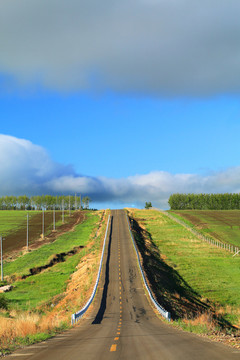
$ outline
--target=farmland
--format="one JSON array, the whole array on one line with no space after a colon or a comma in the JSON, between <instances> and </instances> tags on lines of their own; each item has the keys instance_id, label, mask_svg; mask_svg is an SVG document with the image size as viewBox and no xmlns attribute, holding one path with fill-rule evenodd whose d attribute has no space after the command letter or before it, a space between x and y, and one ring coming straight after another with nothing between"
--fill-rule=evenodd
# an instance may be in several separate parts
<instances>
[{"instance_id":1,"label":"farmland","mask_svg":"<svg viewBox=\"0 0 240 360\"><path fill-rule=\"evenodd\" d=\"M43 245L38 249L18 258L14 261L6 263L4 267L4 272L7 279L20 279L20 281L13 282L14 290L6 295L11 302L10 303L12 307L16 302L20 308L29 309L36 306L39 302L45 301L63 290L64 285L70 273L72 273L83 255L84 251L78 251L72 256L68 256L67 253L76 247L84 247L89 240L91 233L96 225L98 218L95 214L89 214L86 220L81 224L77 225L74 231L66 233L58 237L58 239L52 243ZM32 276L30 272L30 268L39 268L49 263L49 260L56 254L60 254L61 253L66 254L65 259L61 260L61 263L50 267L41 273Z\"/></svg>"},{"instance_id":2,"label":"farmland","mask_svg":"<svg viewBox=\"0 0 240 360\"><path fill-rule=\"evenodd\" d=\"M240 302L240 257L234 257L229 253L219 248L214 247L202 241L181 225L177 223L164 214L153 210L131 210L130 215L135 219L136 237L138 232L142 234L138 241L138 246L143 248L143 260L145 263L145 267L152 277L157 296L161 304L170 311L177 323L182 323L183 327L187 327L193 332L195 327L200 331L207 331L212 328L210 319L203 321L204 308L221 318L225 323L228 322L233 325L240 326L240 316L239 312Z\"/></svg>"},{"instance_id":3,"label":"farmland","mask_svg":"<svg viewBox=\"0 0 240 360\"><path fill-rule=\"evenodd\" d=\"M216 210L218 211L210 210L176 210L174 211L170 211L171 214L185 221L188 225L192 226L205 235L210 236L222 242L230 244L236 246L240 246L240 210Z\"/></svg>"},{"instance_id":4,"label":"farmland","mask_svg":"<svg viewBox=\"0 0 240 360\"><path fill-rule=\"evenodd\" d=\"M106 225L107 216L105 211L88 211L82 221L69 231L58 236L54 242L46 243L38 248L22 255L11 261L4 261L4 284L11 284L13 287L12 291L5 293L4 297L8 302L7 309L0 309L0 350L5 351L15 344L19 345L31 339L34 343L39 338L47 338L56 330L70 325L70 319L71 313L79 309L83 304L95 278L97 272L100 252ZM22 318L20 328L15 326Z\"/></svg>"},{"instance_id":5,"label":"farmland","mask_svg":"<svg viewBox=\"0 0 240 360\"><path fill-rule=\"evenodd\" d=\"M4 237L3 246L4 257L11 252L22 249L22 247L26 246L27 222L27 214L29 214L29 246L36 244L36 240L39 240L43 230L42 223L42 211L30 211L30 212L18 210L18 211L5 210L0 212L0 234ZM74 212L73 216L69 217L69 213L65 212L64 220L64 224L62 224L62 211L55 211L56 234L62 232L72 226L77 220L79 212ZM45 235L49 235L53 229L53 211L44 211L44 229Z\"/></svg>"}]
</instances>

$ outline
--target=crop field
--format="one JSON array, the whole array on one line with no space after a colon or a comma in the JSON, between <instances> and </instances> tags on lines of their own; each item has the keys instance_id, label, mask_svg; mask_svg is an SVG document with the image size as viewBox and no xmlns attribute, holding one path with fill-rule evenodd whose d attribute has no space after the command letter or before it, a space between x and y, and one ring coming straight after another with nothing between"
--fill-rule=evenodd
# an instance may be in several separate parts
<instances>
[{"instance_id":1,"label":"crop field","mask_svg":"<svg viewBox=\"0 0 240 360\"><path fill-rule=\"evenodd\" d=\"M181 218L185 221L188 225L193 226L199 231L205 235L209 235L220 241L231 244L231 245L240 246L240 210L181 210L174 211L170 211L171 214Z\"/></svg>"},{"instance_id":2,"label":"crop field","mask_svg":"<svg viewBox=\"0 0 240 360\"><path fill-rule=\"evenodd\" d=\"M52 243L46 244L37 249L17 258L16 260L8 262L4 262L4 278L14 286L14 290L6 294L6 298L10 301L10 307L25 310L34 308L40 303L45 302L63 291L66 286L66 282L71 274L75 269L82 256L85 254L84 247L90 239L90 235L96 227L99 221L99 216L93 213L89 213L83 223L77 225L74 230L59 236L57 240ZM51 264L50 262L57 254L63 254L58 262ZM33 268L39 268L35 275L29 270ZM74 253L70 253L74 248L79 249Z\"/></svg>"},{"instance_id":3,"label":"crop field","mask_svg":"<svg viewBox=\"0 0 240 360\"><path fill-rule=\"evenodd\" d=\"M0 352L4 354L20 346L30 344L44 340L64 329L69 328L72 313L80 309L85 303L96 279L101 248L107 224L108 213L104 211L87 211L82 221L68 231L59 233L53 242L47 243L12 260L8 259L3 262L4 276L4 281L0 281L1 285L12 285L12 291L0 295Z\"/></svg>"},{"instance_id":4,"label":"crop field","mask_svg":"<svg viewBox=\"0 0 240 360\"><path fill-rule=\"evenodd\" d=\"M26 245L27 229L27 212L29 215L29 245L33 244L36 240L40 238L43 229L42 222L43 218L42 211L29 211L31 212L24 211L4 210L0 212L0 235L2 235L4 239L3 244L3 252L5 256L12 251L19 250ZM64 227L71 224L76 220L74 215L70 217L68 212L66 212L64 219L65 224L62 224L62 211L55 211L55 225L57 231L64 230ZM46 236L53 230L53 211L44 211L44 230Z\"/></svg>"},{"instance_id":5,"label":"crop field","mask_svg":"<svg viewBox=\"0 0 240 360\"><path fill-rule=\"evenodd\" d=\"M161 294L171 295L171 306L173 299L172 295L180 308L175 310L176 313L181 313L181 308L185 302L189 307L195 297L194 302L211 305L215 312L233 325L240 326L240 257L234 257L229 253L219 248L214 247L199 239L184 227L162 213L152 210L137 210L133 209L132 215L142 226L148 238L158 250L160 254L160 261L163 271L158 281L165 277L167 272L167 280L161 284Z\"/></svg>"}]
</instances>

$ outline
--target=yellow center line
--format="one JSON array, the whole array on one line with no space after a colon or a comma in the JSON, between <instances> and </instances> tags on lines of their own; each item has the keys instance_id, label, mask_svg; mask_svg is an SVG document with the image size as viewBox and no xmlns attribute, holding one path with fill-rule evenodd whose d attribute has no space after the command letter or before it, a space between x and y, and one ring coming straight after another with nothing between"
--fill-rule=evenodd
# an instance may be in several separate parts
<instances>
[{"instance_id":1,"label":"yellow center line","mask_svg":"<svg viewBox=\"0 0 240 360\"><path fill-rule=\"evenodd\" d=\"M115 341L119 340L119 337L115 337L114 340Z\"/></svg>"},{"instance_id":2,"label":"yellow center line","mask_svg":"<svg viewBox=\"0 0 240 360\"><path fill-rule=\"evenodd\" d=\"M115 352L117 347L117 345L115 344L113 344L110 349L110 352Z\"/></svg>"}]
</instances>

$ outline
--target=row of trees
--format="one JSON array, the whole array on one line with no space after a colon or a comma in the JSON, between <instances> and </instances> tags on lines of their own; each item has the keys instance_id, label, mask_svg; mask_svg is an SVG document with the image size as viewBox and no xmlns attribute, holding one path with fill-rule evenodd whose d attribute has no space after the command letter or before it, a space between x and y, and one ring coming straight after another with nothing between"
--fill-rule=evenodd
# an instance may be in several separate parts
<instances>
[{"instance_id":1,"label":"row of trees","mask_svg":"<svg viewBox=\"0 0 240 360\"><path fill-rule=\"evenodd\" d=\"M70 206L70 209L89 209L89 204L92 200L87 196L81 198L81 196L55 196L49 195L35 196L29 197L24 195L22 196L8 196L0 197L0 210L42 210L40 209L52 210L54 207L57 211L63 208L68 209Z\"/></svg>"},{"instance_id":2,"label":"row of trees","mask_svg":"<svg viewBox=\"0 0 240 360\"><path fill-rule=\"evenodd\" d=\"M225 210L240 209L240 193L211 194L182 194L176 193L178 194L172 194L169 198L168 202L171 210L185 210L189 209L204 210Z\"/></svg>"}]
</instances>

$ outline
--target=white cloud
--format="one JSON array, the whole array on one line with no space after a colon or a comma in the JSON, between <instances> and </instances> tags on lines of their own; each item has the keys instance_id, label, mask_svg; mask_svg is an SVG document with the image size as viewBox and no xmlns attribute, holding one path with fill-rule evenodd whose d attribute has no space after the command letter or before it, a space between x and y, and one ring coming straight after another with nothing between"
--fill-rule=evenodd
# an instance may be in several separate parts
<instances>
[{"instance_id":1,"label":"white cloud","mask_svg":"<svg viewBox=\"0 0 240 360\"><path fill-rule=\"evenodd\" d=\"M99 0L22 0L1 1L0 10L0 73L12 77L13 82L17 82L22 85L40 81L46 87L59 90L111 89L116 91L154 94L161 95L205 95L219 93L239 93L240 89L239 75L240 71L240 24L239 20L240 4L239 0L202 0L125 0L119 1Z\"/></svg>"},{"instance_id":2,"label":"white cloud","mask_svg":"<svg viewBox=\"0 0 240 360\"><path fill-rule=\"evenodd\" d=\"M196 174L173 174L162 171L157 171L143 175L142 174L120 179L101 177L95 177L81 176L75 173L72 167L59 164L52 161L45 149L30 142L30 141L5 135L0 135L0 167L1 171L0 182L0 196L4 195L35 194L49 193L60 194L67 194L76 192L89 195L95 203L114 203L135 204L142 207L145 201L151 201L156 206L163 208L167 208L167 202L170 194L178 192L188 193L197 192L213 193L224 192L240 192L240 166L228 169L224 171L201 176Z\"/></svg>"},{"instance_id":3,"label":"white cloud","mask_svg":"<svg viewBox=\"0 0 240 360\"><path fill-rule=\"evenodd\" d=\"M75 174L71 166L66 166L53 162L50 158L45 149L32 143L28 140L16 138L11 136L0 134L0 170L1 174L0 179L0 191L2 195L13 193L17 194L25 192L30 192L35 193L45 189L46 183L50 178L62 176L60 175L64 174L66 175Z\"/></svg>"}]
</instances>

